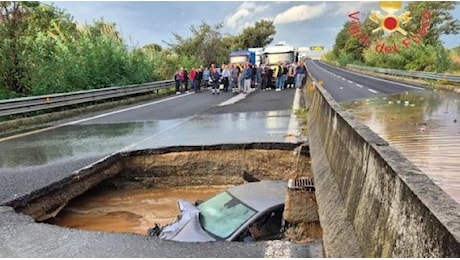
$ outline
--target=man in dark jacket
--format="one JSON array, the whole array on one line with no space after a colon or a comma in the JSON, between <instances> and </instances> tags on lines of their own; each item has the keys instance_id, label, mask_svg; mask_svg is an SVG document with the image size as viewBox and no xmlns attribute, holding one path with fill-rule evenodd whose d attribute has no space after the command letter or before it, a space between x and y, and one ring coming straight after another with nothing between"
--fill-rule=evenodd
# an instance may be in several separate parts
<instances>
[{"instance_id":1,"label":"man in dark jacket","mask_svg":"<svg viewBox=\"0 0 460 260\"><path fill-rule=\"evenodd\" d=\"M251 82L253 75L253 69L251 65L250 64L246 64L243 74L244 82L244 89L243 93L248 93L251 87Z\"/></svg>"},{"instance_id":2,"label":"man in dark jacket","mask_svg":"<svg viewBox=\"0 0 460 260\"><path fill-rule=\"evenodd\" d=\"M261 68L261 90L266 90L268 87L268 65L267 67L264 63Z\"/></svg>"},{"instance_id":3,"label":"man in dark jacket","mask_svg":"<svg viewBox=\"0 0 460 260\"><path fill-rule=\"evenodd\" d=\"M181 79L180 78L180 74L179 70L175 72L174 77L175 84L176 94L180 94L181 93L180 90Z\"/></svg>"},{"instance_id":4,"label":"man in dark jacket","mask_svg":"<svg viewBox=\"0 0 460 260\"><path fill-rule=\"evenodd\" d=\"M268 67L267 77L268 79L267 86L270 91L273 87L274 89L272 78L273 80L273 69L270 67Z\"/></svg>"},{"instance_id":5,"label":"man in dark jacket","mask_svg":"<svg viewBox=\"0 0 460 260\"><path fill-rule=\"evenodd\" d=\"M184 86L184 90L187 94L188 90L188 85L189 77L188 72L186 68L185 67L183 72L184 76L184 83L183 81Z\"/></svg>"}]
</instances>

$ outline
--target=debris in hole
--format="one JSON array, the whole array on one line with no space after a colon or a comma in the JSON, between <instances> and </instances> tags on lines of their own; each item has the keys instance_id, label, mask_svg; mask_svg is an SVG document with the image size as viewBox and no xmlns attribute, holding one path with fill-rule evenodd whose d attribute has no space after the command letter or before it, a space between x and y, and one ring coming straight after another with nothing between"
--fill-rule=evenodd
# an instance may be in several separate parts
<instances>
[{"instance_id":1,"label":"debris in hole","mask_svg":"<svg viewBox=\"0 0 460 260\"><path fill-rule=\"evenodd\" d=\"M261 180L257 178L253 176L254 175L245 170L243 170L242 175L243 179L248 182L258 182Z\"/></svg>"}]
</instances>

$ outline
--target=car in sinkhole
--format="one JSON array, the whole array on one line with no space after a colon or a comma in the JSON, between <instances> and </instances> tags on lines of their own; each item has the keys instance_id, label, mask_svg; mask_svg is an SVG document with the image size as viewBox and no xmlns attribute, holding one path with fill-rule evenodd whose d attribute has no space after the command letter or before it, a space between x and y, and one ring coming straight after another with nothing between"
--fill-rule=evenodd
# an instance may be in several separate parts
<instances>
[{"instance_id":1,"label":"car in sinkhole","mask_svg":"<svg viewBox=\"0 0 460 260\"><path fill-rule=\"evenodd\" d=\"M271 240L281 238L286 224L283 215L288 181L257 181L231 187L220 193L202 202L197 202L194 204L184 200L179 200L178 205L180 213L176 221L163 227L156 225L148 231L150 236L157 236L162 239L185 242L234 241L242 241L247 242L252 241Z\"/></svg>"}]
</instances>

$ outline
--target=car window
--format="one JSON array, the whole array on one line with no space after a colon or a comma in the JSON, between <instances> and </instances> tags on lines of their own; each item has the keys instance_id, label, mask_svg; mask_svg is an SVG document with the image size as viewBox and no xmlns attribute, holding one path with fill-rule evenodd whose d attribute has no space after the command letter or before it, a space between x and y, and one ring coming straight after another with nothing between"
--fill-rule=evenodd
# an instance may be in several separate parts
<instances>
[{"instance_id":1,"label":"car window","mask_svg":"<svg viewBox=\"0 0 460 260\"><path fill-rule=\"evenodd\" d=\"M231 235L250 218L257 212L250 208L226 192L223 192L202 203L198 207L200 211L200 222L203 228L208 232L223 239L227 238Z\"/></svg>"}]
</instances>

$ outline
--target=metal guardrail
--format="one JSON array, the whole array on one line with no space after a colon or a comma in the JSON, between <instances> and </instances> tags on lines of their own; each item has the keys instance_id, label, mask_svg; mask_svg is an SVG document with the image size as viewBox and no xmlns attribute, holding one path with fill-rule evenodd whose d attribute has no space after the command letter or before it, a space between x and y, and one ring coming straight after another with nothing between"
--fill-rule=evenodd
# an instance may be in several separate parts
<instances>
[{"instance_id":1,"label":"metal guardrail","mask_svg":"<svg viewBox=\"0 0 460 260\"><path fill-rule=\"evenodd\" d=\"M60 107L84 103L92 101L97 101L112 98L132 95L135 94L145 93L165 88L170 87L174 84L174 80L167 80L161 81L133 85L95 89L91 90L56 94L14 99L0 100L0 116L12 115Z\"/></svg>"},{"instance_id":2,"label":"metal guardrail","mask_svg":"<svg viewBox=\"0 0 460 260\"><path fill-rule=\"evenodd\" d=\"M347 67L374 72L389 74L401 76L408 76L417 78L428 79L451 82L460 82L460 75L446 74L434 73L428 72L414 71L400 70L384 68L375 67L361 66L351 64L347 64Z\"/></svg>"}]
</instances>

